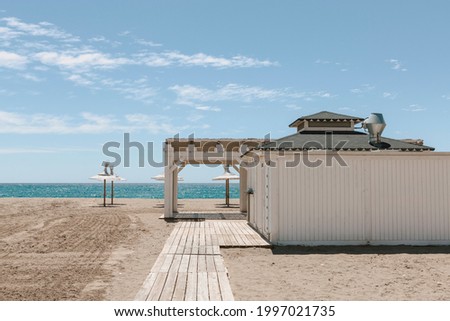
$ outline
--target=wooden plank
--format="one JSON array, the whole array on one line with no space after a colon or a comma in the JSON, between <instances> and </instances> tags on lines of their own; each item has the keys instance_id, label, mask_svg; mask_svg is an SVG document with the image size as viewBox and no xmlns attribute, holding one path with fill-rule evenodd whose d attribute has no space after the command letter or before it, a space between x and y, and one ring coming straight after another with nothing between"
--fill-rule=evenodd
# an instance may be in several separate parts
<instances>
[{"instance_id":1,"label":"wooden plank","mask_svg":"<svg viewBox=\"0 0 450 321\"><path fill-rule=\"evenodd\" d=\"M178 272L169 272L168 274L167 272L167 277L163 289L162 287L161 295L159 299L159 301L171 301L172 299L173 294L175 290L176 283Z\"/></svg>"},{"instance_id":2,"label":"wooden plank","mask_svg":"<svg viewBox=\"0 0 450 321\"><path fill-rule=\"evenodd\" d=\"M151 272L158 273L160 269L164 262L166 258L166 255L163 253L161 253L158 257L153 266L151 270Z\"/></svg>"},{"instance_id":3,"label":"wooden plank","mask_svg":"<svg viewBox=\"0 0 450 321\"><path fill-rule=\"evenodd\" d=\"M179 268L179 272L188 272L189 263L190 257L189 255L182 255L182 257Z\"/></svg>"},{"instance_id":4,"label":"wooden plank","mask_svg":"<svg viewBox=\"0 0 450 321\"><path fill-rule=\"evenodd\" d=\"M168 272L178 272L179 267L182 259L182 255L174 255L173 258L172 263L170 267Z\"/></svg>"},{"instance_id":5,"label":"wooden plank","mask_svg":"<svg viewBox=\"0 0 450 321\"><path fill-rule=\"evenodd\" d=\"M187 273L187 283L186 288L185 301L196 301L197 299L197 273L195 272L191 273Z\"/></svg>"},{"instance_id":6,"label":"wooden plank","mask_svg":"<svg viewBox=\"0 0 450 321\"><path fill-rule=\"evenodd\" d=\"M193 233L193 238L192 249L190 254L194 254L194 255L198 254L199 242L200 235L199 234L199 229L198 225L195 225Z\"/></svg>"},{"instance_id":7,"label":"wooden plank","mask_svg":"<svg viewBox=\"0 0 450 321\"><path fill-rule=\"evenodd\" d=\"M206 268L207 272L216 272L214 257L213 255L207 255L206 258Z\"/></svg>"},{"instance_id":8,"label":"wooden plank","mask_svg":"<svg viewBox=\"0 0 450 321\"><path fill-rule=\"evenodd\" d=\"M192 227L191 225L188 229L188 235L186 239L185 247L183 253L186 254L190 255L192 252L193 240L194 236L193 234Z\"/></svg>"},{"instance_id":9,"label":"wooden plank","mask_svg":"<svg viewBox=\"0 0 450 321\"><path fill-rule=\"evenodd\" d=\"M190 258L189 263L188 272L193 273L197 273L197 264L198 256L196 255L191 255Z\"/></svg>"},{"instance_id":10,"label":"wooden plank","mask_svg":"<svg viewBox=\"0 0 450 321\"><path fill-rule=\"evenodd\" d=\"M235 236L235 231L232 230L230 226L227 222L224 222L224 226L229 237L232 245L234 246L239 245L239 242L236 235Z\"/></svg>"},{"instance_id":11,"label":"wooden plank","mask_svg":"<svg viewBox=\"0 0 450 321\"><path fill-rule=\"evenodd\" d=\"M179 272L177 275L177 279L175 287L172 298L173 301L182 301L186 298L185 297L187 282L187 277L188 273L186 272Z\"/></svg>"},{"instance_id":12,"label":"wooden plank","mask_svg":"<svg viewBox=\"0 0 450 321\"><path fill-rule=\"evenodd\" d=\"M206 261L206 255L198 255L197 258L198 262L197 271L200 272L207 272Z\"/></svg>"},{"instance_id":13,"label":"wooden plank","mask_svg":"<svg viewBox=\"0 0 450 321\"><path fill-rule=\"evenodd\" d=\"M218 278L218 276L216 272L207 272L208 278L209 297L210 301L221 301L222 299Z\"/></svg>"},{"instance_id":14,"label":"wooden plank","mask_svg":"<svg viewBox=\"0 0 450 321\"><path fill-rule=\"evenodd\" d=\"M170 268L170 267L172 264L173 258L174 260L174 255L172 254L167 254L165 257L164 263L162 265L159 271L157 272L169 272Z\"/></svg>"},{"instance_id":15,"label":"wooden plank","mask_svg":"<svg viewBox=\"0 0 450 321\"><path fill-rule=\"evenodd\" d=\"M208 301L209 299L208 277L208 276L206 271L204 272L199 272L197 276L197 301Z\"/></svg>"},{"instance_id":16,"label":"wooden plank","mask_svg":"<svg viewBox=\"0 0 450 321\"><path fill-rule=\"evenodd\" d=\"M189 230L188 228L184 228L182 238L181 238L178 246L175 252L175 254L183 254L187 243L188 241Z\"/></svg>"},{"instance_id":17,"label":"wooden plank","mask_svg":"<svg viewBox=\"0 0 450 321\"><path fill-rule=\"evenodd\" d=\"M161 293L164 287L165 282L167 277L167 273L157 273L156 279L147 299L147 301L158 301L161 295Z\"/></svg>"},{"instance_id":18,"label":"wooden plank","mask_svg":"<svg viewBox=\"0 0 450 321\"><path fill-rule=\"evenodd\" d=\"M226 273L227 271L227 270L224 263L223 257L219 255L215 255L214 257L213 255L215 266L215 268L217 272L222 272Z\"/></svg>"},{"instance_id":19,"label":"wooden plank","mask_svg":"<svg viewBox=\"0 0 450 321\"><path fill-rule=\"evenodd\" d=\"M224 301L233 301L234 299L228 277L226 273L224 272L218 272L217 274L219 282L220 289L223 302Z\"/></svg>"},{"instance_id":20,"label":"wooden plank","mask_svg":"<svg viewBox=\"0 0 450 321\"><path fill-rule=\"evenodd\" d=\"M185 230L181 228L181 225L180 225L175 229L176 234L171 246L170 246L168 254L169 253L176 253L177 248L180 243L184 231ZM179 222L178 224L180 224Z\"/></svg>"},{"instance_id":21,"label":"wooden plank","mask_svg":"<svg viewBox=\"0 0 450 321\"><path fill-rule=\"evenodd\" d=\"M135 297L134 300L137 301L143 301L147 300L147 298L154 283L156 279L157 274L155 273L149 273L149 274L138 292Z\"/></svg>"}]
</instances>

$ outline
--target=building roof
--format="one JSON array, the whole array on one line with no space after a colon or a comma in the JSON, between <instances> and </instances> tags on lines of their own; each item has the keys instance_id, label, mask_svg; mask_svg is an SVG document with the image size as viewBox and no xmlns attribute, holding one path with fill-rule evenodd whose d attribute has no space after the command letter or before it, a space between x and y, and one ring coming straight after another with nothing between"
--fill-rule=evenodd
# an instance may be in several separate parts
<instances>
[{"instance_id":1,"label":"building roof","mask_svg":"<svg viewBox=\"0 0 450 321\"><path fill-rule=\"evenodd\" d=\"M333 132L317 131L305 131L278 139L266 144L261 145L255 150L331 150L354 151L388 150L401 151L434 151L433 147L423 145L419 145L385 137L381 137L381 144L379 145L369 143L369 135L365 133L356 131L337 131Z\"/></svg>"},{"instance_id":2,"label":"building roof","mask_svg":"<svg viewBox=\"0 0 450 321\"><path fill-rule=\"evenodd\" d=\"M327 122L332 122L336 121L340 122L345 121L349 121L360 122L364 120L364 118L352 116L341 114L325 111L322 111L317 113L300 117L290 124L289 127L297 127L297 125L303 121L307 120L311 120Z\"/></svg>"}]
</instances>

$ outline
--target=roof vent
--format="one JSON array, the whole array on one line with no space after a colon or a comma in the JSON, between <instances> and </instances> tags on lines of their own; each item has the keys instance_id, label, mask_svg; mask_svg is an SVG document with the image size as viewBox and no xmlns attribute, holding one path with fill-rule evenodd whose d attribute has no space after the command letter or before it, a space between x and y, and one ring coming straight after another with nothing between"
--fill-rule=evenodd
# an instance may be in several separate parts
<instances>
[{"instance_id":1,"label":"roof vent","mask_svg":"<svg viewBox=\"0 0 450 321\"><path fill-rule=\"evenodd\" d=\"M364 120L362 126L363 128L368 130L369 132L369 142L372 144L377 144L377 145L381 144L381 135L383 131L386 126L383 116L381 113L372 113L369 117Z\"/></svg>"}]
</instances>

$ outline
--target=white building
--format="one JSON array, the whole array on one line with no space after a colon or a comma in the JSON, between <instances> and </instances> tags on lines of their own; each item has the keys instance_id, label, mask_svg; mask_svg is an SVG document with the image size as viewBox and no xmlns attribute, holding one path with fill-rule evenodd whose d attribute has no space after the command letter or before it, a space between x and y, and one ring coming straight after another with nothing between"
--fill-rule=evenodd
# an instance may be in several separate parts
<instances>
[{"instance_id":1,"label":"white building","mask_svg":"<svg viewBox=\"0 0 450 321\"><path fill-rule=\"evenodd\" d=\"M360 130L355 130L355 125L362 124L365 119L327 112L319 113L299 118L289 126L298 129L295 134L259 146L244 155L241 166L246 168L247 205L249 223L274 244L297 245L391 244L429 245L450 244L450 153L434 152L433 148L422 145L423 141L389 139L384 137L372 137Z\"/></svg>"}]
</instances>

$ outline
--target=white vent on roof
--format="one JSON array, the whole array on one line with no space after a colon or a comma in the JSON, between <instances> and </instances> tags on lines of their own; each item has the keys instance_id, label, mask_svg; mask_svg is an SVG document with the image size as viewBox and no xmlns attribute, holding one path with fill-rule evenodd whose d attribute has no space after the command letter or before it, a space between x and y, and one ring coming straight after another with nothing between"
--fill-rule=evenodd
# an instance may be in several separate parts
<instances>
[{"instance_id":1,"label":"white vent on roof","mask_svg":"<svg viewBox=\"0 0 450 321\"><path fill-rule=\"evenodd\" d=\"M364 120L362 126L363 128L368 130L369 132L369 142L373 144L380 144L381 142L381 135L383 131L386 126L383 116L381 113L372 113L369 117Z\"/></svg>"}]
</instances>

